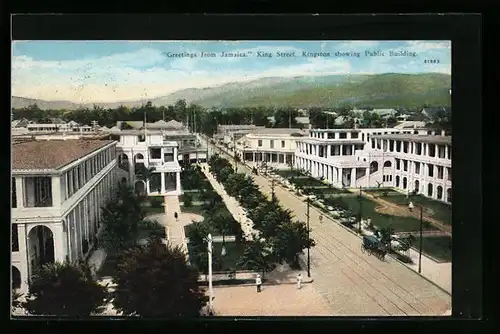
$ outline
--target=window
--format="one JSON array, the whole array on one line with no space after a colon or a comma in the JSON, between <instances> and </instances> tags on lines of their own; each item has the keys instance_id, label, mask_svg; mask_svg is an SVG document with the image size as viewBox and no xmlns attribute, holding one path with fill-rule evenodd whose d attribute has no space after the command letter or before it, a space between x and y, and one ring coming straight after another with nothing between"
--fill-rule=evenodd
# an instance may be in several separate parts
<instances>
[{"instance_id":1,"label":"window","mask_svg":"<svg viewBox=\"0 0 500 334\"><path fill-rule=\"evenodd\" d=\"M26 177L24 184L24 199L25 207L52 207L52 188L51 190L52 182L51 177Z\"/></svg>"},{"instance_id":2,"label":"window","mask_svg":"<svg viewBox=\"0 0 500 334\"><path fill-rule=\"evenodd\" d=\"M11 194L12 196L12 208L17 208L16 190L16 180L13 176L11 184L12 186Z\"/></svg>"},{"instance_id":3,"label":"window","mask_svg":"<svg viewBox=\"0 0 500 334\"><path fill-rule=\"evenodd\" d=\"M396 163L396 170L400 170L400 159L395 159Z\"/></svg>"},{"instance_id":4,"label":"window","mask_svg":"<svg viewBox=\"0 0 500 334\"><path fill-rule=\"evenodd\" d=\"M403 151L404 153L408 153L408 149L409 143L407 142L403 142Z\"/></svg>"},{"instance_id":5,"label":"window","mask_svg":"<svg viewBox=\"0 0 500 334\"><path fill-rule=\"evenodd\" d=\"M143 135L139 135L138 137L138 141L141 142L145 142L145 136Z\"/></svg>"},{"instance_id":6,"label":"window","mask_svg":"<svg viewBox=\"0 0 500 334\"><path fill-rule=\"evenodd\" d=\"M327 138L330 139L334 139L335 137L335 133L331 132L327 133Z\"/></svg>"},{"instance_id":7,"label":"window","mask_svg":"<svg viewBox=\"0 0 500 334\"><path fill-rule=\"evenodd\" d=\"M448 181L452 181L452 169L447 167L447 179Z\"/></svg>"},{"instance_id":8,"label":"window","mask_svg":"<svg viewBox=\"0 0 500 334\"><path fill-rule=\"evenodd\" d=\"M401 152L401 141L396 141L396 152Z\"/></svg>"},{"instance_id":9,"label":"window","mask_svg":"<svg viewBox=\"0 0 500 334\"><path fill-rule=\"evenodd\" d=\"M284 148L285 148L285 141L282 140L281 143L281 147Z\"/></svg>"},{"instance_id":10,"label":"window","mask_svg":"<svg viewBox=\"0 0 500 334\"><path fill-rule=\"evenodd\" d=\"M415 172L416 174L420 174L420 164L419 162L415 162Z\"/></svg>"},{"instance_id":11,"label":"window","mask_svg":"<svg viewBox=\"0 0 500 334\"><path fill-rule=\"evenodd\" d=\"M359 134L356 132L351 132L351 138L355 139L358 138Z\"/></svg>"},{"instance_id":12,"label":"window","mask_svg":"<svg viewBox=\"0 0 500 334\"><path fill-rule=\"evenodd\" d=\"M345 132L340 132L339 135L339 139L346 139L347 137L347 133Z\"/></svg>"},{"instance_id":13,"label":"window","mask_svg":"<svg viewBox=\"0 0 500 334\"><path fill-rule=\"evenodd\" d=\"M261 147L262 147L262 140L258 140L258 146Z\"/></svg>"},{"instance_id":14,"label":"window","mask_svg":"<svg viewBox=\"0 0 500 334\"><path fill-rule=\"evenodd\" d=\"M270 148L274 148L274 140L270 140Z\"/></svg>"},{"instance_id":15,"label":"window","mask_svg":"<svg viewBox=\"0 0 500 334\"><path fill-rule=\"evenodd\" d=\"M12 251L19 251L19 247L18 232L17 224L12 224Z\"/></svg>"},{"instance_id":16,"label":"window","mask_svg":"<svg viewBox=\"0 0 500 334\"><path fill-rule=\"evenodd\" d=\"M429 177L433 177L434 167L432 164L428 164L428 175Z\"/></svg>"}]
</instances>

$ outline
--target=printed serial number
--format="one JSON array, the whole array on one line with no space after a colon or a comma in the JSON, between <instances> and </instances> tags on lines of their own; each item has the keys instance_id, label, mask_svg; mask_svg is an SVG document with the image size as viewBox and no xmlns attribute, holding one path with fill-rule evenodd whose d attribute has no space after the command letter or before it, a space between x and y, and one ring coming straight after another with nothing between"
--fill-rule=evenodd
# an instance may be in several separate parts
<instances>
[{"instance_id":1,"label":"printed serial number","mask_svg":"<svg viewBox=\"0 0 500 334\"><path fill-rule=\"evenodd\" d=\"M423 63L430 64L438 64L440 63L439 59L427 59L423 61L425 62Z\"/></svg>"}]
</instances>

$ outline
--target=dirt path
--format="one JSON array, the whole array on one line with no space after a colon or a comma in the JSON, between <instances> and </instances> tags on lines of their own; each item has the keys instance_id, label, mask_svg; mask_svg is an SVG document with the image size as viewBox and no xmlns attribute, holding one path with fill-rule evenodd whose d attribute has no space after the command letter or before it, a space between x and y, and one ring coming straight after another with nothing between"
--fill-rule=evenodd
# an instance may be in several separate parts
<instances>
[{"instance_id":1,"label":"dirt path","mask_svg":"<svg viewBox=\"0 0 500 334\"><path fill-rule=\"evenodd\" d=\"M372 200L376 202L380 206L377 206L376 211L380 213L403 217L413 217L419 219L420 217L420 213L418 209L411 212L406 206L398 205L385 200L379 197L374 196L365 192L363 196ZM451 235L452 229L450 225L445 224L440 221L428 216L424 212L423 216L423 220L429 222L434 226L447 234ZM353 192L358 190L350 190Z\"/></svg>"}]
</instances>

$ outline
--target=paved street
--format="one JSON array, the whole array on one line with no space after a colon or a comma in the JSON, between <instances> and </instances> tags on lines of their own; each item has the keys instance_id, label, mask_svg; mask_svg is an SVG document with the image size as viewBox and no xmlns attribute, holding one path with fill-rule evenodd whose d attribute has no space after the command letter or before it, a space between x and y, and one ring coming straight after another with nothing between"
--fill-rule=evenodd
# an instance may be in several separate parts
<instances>
[{"instance_id":1,"label":"paved street","mask_svg":"<svg viewBox=\"0 0 500 334\"><path fill-rule=\"evenodd\" d=\"M256 286L214 287L214 308L219 316L321 316L325 316L332 315L329 306L321 296L315 290L312 284L304 284L300 290L297 289L295 284L285 284L281 285L263 286L261 293L256 293Z\"/></svg>"},{"instance_id":2,"label":"paved street","mask_svg":"<svg viewBox=\"0 0 500 334\"><path fill-rule=\"evenodd\" d=\"M381 261L374 257L361 252L361 241L358 237L343 227L325 217L323 223L319 223L320 212L311 206L310 215L311 236L316 240L317 244L311 251L311 270L315 282L311 285L329 304L331 315L442 315L451 308L451 296L400 263L391 257L386 257L386 261ZM288 191L277 185L275 189L276 196L284 207L292 209L297 219L305 221L306 204ZM270 193L270 182L260 175L253 177L263 192ZM238 163L239 171L251 175L250 170Z\"/></svg>"}]
</instances>

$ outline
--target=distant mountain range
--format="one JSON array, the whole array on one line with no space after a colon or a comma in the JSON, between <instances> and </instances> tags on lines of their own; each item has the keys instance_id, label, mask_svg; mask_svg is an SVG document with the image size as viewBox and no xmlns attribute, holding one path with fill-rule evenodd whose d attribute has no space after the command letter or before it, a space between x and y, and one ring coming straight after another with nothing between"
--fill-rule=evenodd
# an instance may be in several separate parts
<instances>
[{"instance_id":1,"label":"distant mountain range","mask_svg":"<svg viewBox=\"0 0 500 334\"><path fill-rule=\"evenodd\" d=\"M317 76L283 77L272 77L259 79L248 82L234 82L215 87L185 89L163 96L151 99L123 102L78 104L67 101L49 101L12 96L12 108L22 108L36 103L40 109L65 109L72 110L82 107L92 108L94 104L106 108L115 108L121 105L129 107L139 106L150 101L156 106L170 105L181 99L209 108L214 107L289 106L300 108L316 107L333 107L348 103L357 106L368 106L376 108L406 107L419 106L424 104L436 106L450 105L451 75L431 73L423 74L407 74L390 73L373 75L339 75Z\"/></svg>"}]
</instances>

